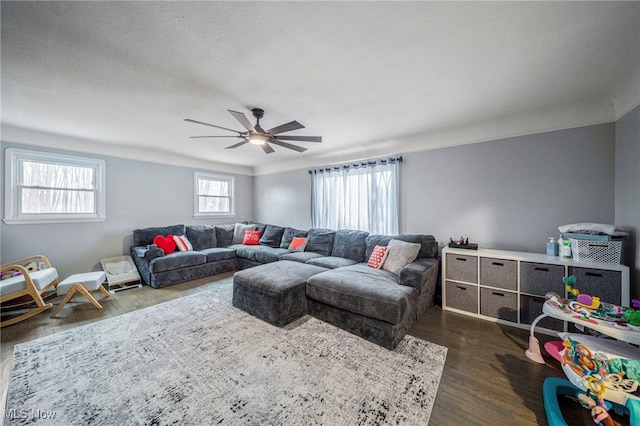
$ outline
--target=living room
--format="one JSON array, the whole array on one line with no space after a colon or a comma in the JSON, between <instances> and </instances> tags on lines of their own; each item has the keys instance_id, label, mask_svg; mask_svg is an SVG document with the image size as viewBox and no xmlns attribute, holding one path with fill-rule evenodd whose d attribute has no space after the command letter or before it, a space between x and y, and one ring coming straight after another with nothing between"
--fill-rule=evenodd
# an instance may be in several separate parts
<instances>
[{"instance_id":1,"label":"living room","mask_svg":"<svg viewBox=\"0 0 640 426\"><path fill-rule=\"evenodd\" d=\"M622 262L630 268L630 295L640 300L640 252L637 235L640 224L640 63L638 43L638 2L602 3L455 4L446 2L360 3L201 3L98 4L2 2L2 160L6 168L6 148L89 157L105 161L105 221L80 223L1 223L1 263L38 254L46 255L62 277L99 269L101 259L130 253L133 229L178 224L223 224L252 221L304 229L312 228L310 169L399 155L399 234L432 234L441 246L462 235L486 248L544 254L547 237L557 237L559 225L586 222L612 224L629 233ZM322 144L305 144L305 154L279 149L268 155L250 144L226 151L232 140L193 139L189 136L225 134L182 121L189 118L236 129L239 125L225 110L248 111L253 107L265 108L264 125L276 125L296 118L307 127L302 134L323 135ZM234 177L235 215L217 218L194 218L194 175L198 171ZM3 211L8 206L5 172Z\"/></svg>"}]
</instances>

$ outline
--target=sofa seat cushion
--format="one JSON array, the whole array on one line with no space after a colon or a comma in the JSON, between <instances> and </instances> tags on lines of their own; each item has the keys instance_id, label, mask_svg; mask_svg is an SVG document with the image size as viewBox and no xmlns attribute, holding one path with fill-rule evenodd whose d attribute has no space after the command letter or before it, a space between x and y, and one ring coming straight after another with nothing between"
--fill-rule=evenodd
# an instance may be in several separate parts
<instances>
[{"instance_id":1,"label":"sofa seat cushion","mask_svg":"<svg viewBox=\"0 0 640 426\"><path fill-rule=\"evenodd\" d=\"M357 263L354 260L341 257L333 256L328 256L326 257L321 257L312 259L305 262L308 264L319 266L331 269L334 269L353 265Z\"/></svg>"},{"instance_id":2,"label":"sofa seat cushion","mask_svg":"<svg viewBox=\"0 0 640 426\"><path fill-rule=\"evenodd\" d=\"M229 248L225 248L219 247L221 248L209 248L200 250L198 251L206 255L206 263L216 262L219 261L232 259L236 258L236 253L235 249Z\"/></svg>"},{"instance_id":3,"label":"sofa seat cushion","mask_svg":"<svg viewBox=\"0 0 640 426\"><path fill-rule=\"evenodd\" d=\"M371 268L364 264L357 264L348 267L332 270L315 275L308 279L306 290L309 298L325 304L357 314L383 321L394 325L400 323L405 316L408 310L413 309L418 293L414 288L398 285L396 275L390 272Z\"/></svg>"},{"instance_id":4,"label":"sofa seat cushion","mask_svg":"<svg viewBox=\"0 0 640 426\"><path fill-rule=\"evenodd\" d=\"M286 260L295 261L299 262L304 263L308 262L310 260L322 257L326 257L323 255L318 253L310 252L289 252L287 251L279 257L279 260Z\"/></svg>"},{"instance_id":5,"label":"sofa seat cushion","mask_svg":"<svg viewBox=\"0 0 640 426\"><path fill-rule=\"evenodd\" d=\"M186 252L176 252L160 257L153 259L150 263L150 270L155 273L168 271L188 267L204 264L206 263L206 256L204 253L195 251L190 251Z\"/></svg>"},{"instance_id":6,"label":"sofa seat cushion","mask_svg":"<svg viewBox=\"0 0 640 426\"><path fill-rule=\"evenodd\" d=\"M236 256L251 261L263 263L271 263L279 260L280 256L287 253L287 249L276 248L260 245L251 245L253 246L238 244L236 244L229 247L236 250Z\"/></svg>"}]
</instances>

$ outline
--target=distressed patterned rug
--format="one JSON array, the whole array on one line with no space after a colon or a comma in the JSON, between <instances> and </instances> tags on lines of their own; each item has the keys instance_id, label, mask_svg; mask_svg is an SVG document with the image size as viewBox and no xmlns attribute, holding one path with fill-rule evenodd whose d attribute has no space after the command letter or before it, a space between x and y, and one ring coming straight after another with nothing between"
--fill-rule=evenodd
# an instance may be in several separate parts
<instances>
[{"instance_id":1,"label":"distressed patterned rug","mask_svg":"<svg viewBox=\"0 0 640 426\"><path fill-rule=\"evenodd\" d=\"M211 424L288 425L368 425L391 424L424 425L428 423L446 357L447 348L408 336L392 352L307 315L285 328L277 328L232 307L230 279L219 288L101 321L16 346L5 416L6 424L19 424L40 420L49 425Z\"/></svg>"}]
</instances>

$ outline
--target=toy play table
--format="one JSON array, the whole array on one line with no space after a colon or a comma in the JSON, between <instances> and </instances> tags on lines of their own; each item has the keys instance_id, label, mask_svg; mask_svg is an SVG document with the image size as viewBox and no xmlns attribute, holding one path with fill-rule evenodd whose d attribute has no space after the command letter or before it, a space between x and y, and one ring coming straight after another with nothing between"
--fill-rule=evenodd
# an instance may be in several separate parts
<instances>
[{"instance_id":1,"label":"toy play table","mask_svg":"<svg viewBox=\"0 0 640 426\"><path fill-rule=\"evenodd\" d=\"M585 318L568 309L560 309L556 301L548 300L543 305L543 313L534 320L531 326L531 335L530 340L534 340L534 330L538 322L547 316L582 325L591 329L619 340L613 341L586 335L575 335L564 333L558 333L564 340L567 336L578 338L588 343L594 350L633 359L640 359L640 349L622 342L640 345L640 329L621 325L615 322L592 318ZM568 382L562 381L547 379L543 388L544 402L548 420L551 426L566 425L562 419L557 404L557 393L566 393ZM610 392L604 394L606 399L626 407L630 413L630 425L637 426L640 422L640 399L636 396L620 392ZM582 380L563 366L563 370L573 386L585 390ZM537 362L541 362L530 356L531 348L527 352L527 356Z\"/></svg>"}]
</instances>

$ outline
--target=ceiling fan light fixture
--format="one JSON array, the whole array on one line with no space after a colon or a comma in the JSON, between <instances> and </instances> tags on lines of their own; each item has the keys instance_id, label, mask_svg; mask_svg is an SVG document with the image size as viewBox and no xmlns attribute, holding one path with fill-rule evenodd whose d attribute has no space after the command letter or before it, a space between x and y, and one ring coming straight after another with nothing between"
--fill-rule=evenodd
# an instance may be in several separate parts
<instances>
[{"instance_id":1,"label":"ceiling fan light fixture","mask_svg":"<svg viewBox=\"0 0 640 426\"><path fill-rule=\"evenodd\" d=\"M249 139L249 142L256 145L262 145L266 143L266 138L264 135L258 134L252 134Z\"/></svg>"}]
</instances>

